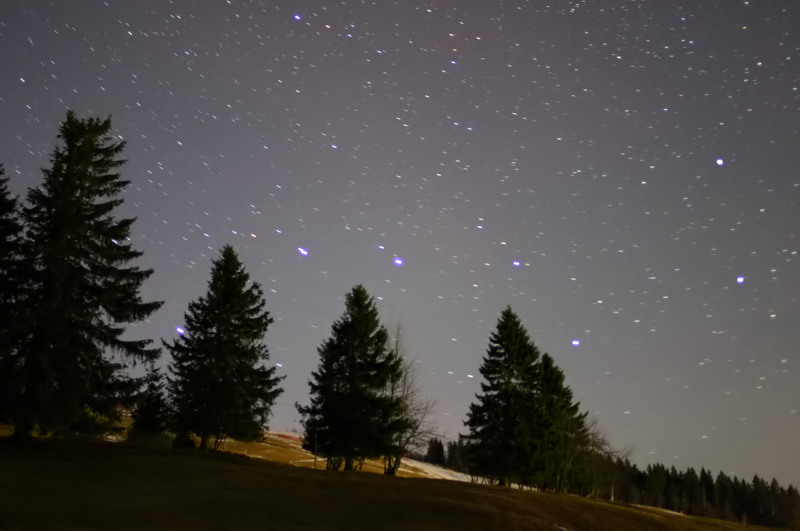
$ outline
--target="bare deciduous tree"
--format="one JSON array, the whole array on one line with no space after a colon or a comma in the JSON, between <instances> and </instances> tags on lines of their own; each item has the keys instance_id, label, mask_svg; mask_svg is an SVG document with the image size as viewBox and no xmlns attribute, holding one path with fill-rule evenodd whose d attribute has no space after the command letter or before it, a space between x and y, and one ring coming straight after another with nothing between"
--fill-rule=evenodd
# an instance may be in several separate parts
<instances>
[{"instance_id":1,"label":"bare deciduous tree","mask_svg":"<svg viewBox=\"0 0 800 531\"><path fill-rule=\"evenodd\" d=\"M399 398L399 409L395 411L391 421L397 429L393 430L391 449L384 457L384 473L388 475L395 475L409 449L417 449L423 447L430 438L437 435L435 428L430 419L431 414L435 405L435 401L427 398L423 395L419 382L419 362L411 358L407 355L403 338L404 333L402 325L399 321L395 326L392 342L393 355L402 360L402 370L400 376L390 382L387 388L387 393L392 397Z\"/></svg>"}]
</instances>

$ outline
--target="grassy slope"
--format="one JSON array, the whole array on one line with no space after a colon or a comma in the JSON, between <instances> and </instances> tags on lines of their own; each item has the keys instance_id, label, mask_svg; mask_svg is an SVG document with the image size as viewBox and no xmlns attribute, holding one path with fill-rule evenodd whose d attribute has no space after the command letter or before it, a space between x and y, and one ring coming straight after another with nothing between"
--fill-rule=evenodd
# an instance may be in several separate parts
<instances>
[{"instance_id":1,"label":"grassy slope","mask_svg":"<svg viewBox=\"0 0 800 531\"><path fill-rule=\"evenodd\" d=\"M626 507L577 498L426 479L385 477L376 474L330 473L224 453L179 451L171 452L146 451L121 444L38 441L30 447L18 447L0 439L0 530L35 529L83 530L102 529L204 529L225 530L270 529L293 530L320 529L403 529L426 530L560 529L579 530L741 529L737 525L716 521L703 521L654 510Z\"/></svg>"}]
</instances>

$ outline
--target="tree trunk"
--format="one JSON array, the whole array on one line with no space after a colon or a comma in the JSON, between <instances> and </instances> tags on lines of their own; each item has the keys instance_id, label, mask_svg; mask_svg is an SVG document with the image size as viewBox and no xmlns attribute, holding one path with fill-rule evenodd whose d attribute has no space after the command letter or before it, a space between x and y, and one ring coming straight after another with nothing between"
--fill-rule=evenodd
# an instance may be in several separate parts
<instances>
[{"instance_id":1,"label":"tree trunk","mask_svg":"<svg viewBox=\"0 0 800 531\"><path fill-rule=\"evenodd\" d=\"M338 471L342 463L342 458L337 456L338 457L329 456L326 460L326 470Z\"/></svg>"},{"instance_id":2,"label":"tree trunk","mask_svg":"<svg viewBox=\"0 0 800 531\"><path fill-rule=\"evenodd\" d=\"M385 461L384 474L386 475L395 476L401 464L402 456L397 456L393 457L391 456L387 456Z\"/></svg>"}]
</instances>

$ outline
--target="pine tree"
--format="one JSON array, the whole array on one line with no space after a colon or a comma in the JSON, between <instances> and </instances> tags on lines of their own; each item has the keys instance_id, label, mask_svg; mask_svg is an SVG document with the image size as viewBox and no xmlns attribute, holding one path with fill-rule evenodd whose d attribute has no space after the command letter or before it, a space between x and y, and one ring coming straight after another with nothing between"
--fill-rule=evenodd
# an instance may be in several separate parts
<instances>
[{"instance_id":1,"label":"pine tree","mask_svg":"<svg viewBox=\"0 0 800 531\"><path fill-rule=\"evenodd\" d=\"M699 476L701 493L701 511L695 513L704 516L711 516L715 514L714 509L714 505L715 495L714 490L715 484L712 474L703 467Z\"/></svg>"},{"instance_id":2,"label":"pine tree","mask_svg":"<svg viewBox=\"0 0 800 531\"><path fill-rule=\"evenodd\" d=\"M470 430L469 438L476 472L494 479L503 485L509 485L514 480L518 481L525 475L539 451L542 437L540 426L541 415L537 406L541 398L539 361L540 355L538 348L534 345L516 314L508 307L501 313L496 330L491 334L488 350L479 369L485 381L481 383L482 394L477 395L478 402L471 403L466 424Z\"/></svg>"},{"instance_id":3,"label":"pine tree","mask_svg":"<svg viewBox=\"0 0 800 531\"><path fill-rule=\"evenodd\" d=\"M586 422L586 413L580 414L579 404L573 401L573 393L565 383L565 377L563 371L555 365L553 358L545 352L541 358L539 374L540 380L540 399L539 406L540 424L538 428L540 436L539 457L533 468L543 471L540 475L546 485L559 491L564 491L568 489L569 476L574 459L591 444Z\"/></svg>"},{"instance_id":4,"label":"pine tree","mask_svg":"<svg viewBox=\"0 0 800 531\"><path fill-rule=\"evenodd\" d=\"M471 455L475 472L493 478L503 485L508 485L513 481L533 481L544 487L564 490L571 465L576 455L590 444L584 414L579 414L579 405L573 402L572 391L565 385L563 372L554 364L552 357L541 353L531 340L516 314L508 307L501 313L496 331L492 333L488 349L480 369L485 381L481 385L482 394L477 395L478 401L470 405L466 424L469 428Z\"/></svg>"},{"instance_id":5,"label":"pine tree","mask_svg":"<svg viewBox=\"0 0 800 531\"><path fill-rule=\"evenodd\" d=\"M159 351L149 347L150 341L122 338L128 324L143 320L160 307L161 302L144 302L139 293L143 282L153 273L130 264L142 254L132 248L129 239L133 218L115 219L114 212L123 202L121 195L128 182L121 179L117 169L125 162L119 158L125 144L109 137L110 119L79 119L70 110L59 129L59 143L52 155L50 168L43 170L44 180L41 186L29 190L22 217L25 228L23 255L26 275L18 321L26 325L17 346L18 358L12 378L16 384L10 399L16 438L28 438L37 425L40 432L90 429L117 417L116 408L121 394L130 390L118 371L125 365L112 359L110 354L121 354L123 359L146 360L155 357Z\"/></svg>"},{"instance_id":6,"label":"pine tree","mask_svg":"<svg viewBox=\"0 0 800 531\"><path fill-rule=\"evenodd\" d=\"M167 401L165 394L165 382L159 368L151 364L143 381L143 388L136 397L134 410L132 414L133 424L131 430L136 433L149 434L162 433L166 431L169 417L169 413Z\"/></svg>"},{"instance_id":7,"label":"pine tree","mask_svg":"<svg viewBox=\"0 0 800 531\"><path fill-rule=\"evenodd\" d=\"M17 308L20 300L21 246L22 227L19 217L19 206L17 198L12 196L7 187L8 179L4 177L4 168L0 163L0 315L7 317L0 319L0 421L10 421L12 409L10 402L14 394L13 388L15 383L11 378L16 374L19 357L15 347L16 343L15 334L21 322L11 317L19 314Z\"/></svg>"},{"instance_id":8,"label":"pine tree","mask_svg":"<svg viewBox=\"0 0 800 531\"><path fill-rule=\"evenodd\" d=\"M206 447L213 436L215 450L226 436L244 440L254 440L261 436L267 424L271 409L282 390L278 385L282 377L275 376L276 368L264 366L270 358L263 340L269 326L273 321L265 307L263 291L258 283L252 282L232 246L224 246L218 259L213 261L207 294L190 303L185 316L184 334L170 344L163 342L172 356L169 383L174 411L176 428L179 434L194 433L200 437L202 449Z\"/></svg>"},{"instance_id":9,"label":"pine tree","mask_svg":"<svg viewBox=\"0 0 800 531\"><path fill-rule=\"evenodd\" d=\"M445 465L451 469L460 472L468 472L472 473L472 466L470 458L470 449L463 436L459 436L458 441L448 441L447 445Z\"/></svg>"},{"instance_id":10,"label":"pine tree","mask_svg":"<svg viewBox=\"0 0 800 531\"><path fill-rule=\"evenodd\" d=\"M688 514L701 514L703 502L702 486L700 478L694 468L689 467L684 476L684 491L683 495L684 505L680 508Z\"/></svg>"},{"instance_id":11,"label":"pine tree","mask_svg":"<svg viewBox=\"0 0 800 531\"><path fill-rule=\"evenodd\" d=\"M307 406L297 406L302 416L307 445L327 458L327 468L336 470L344 463L345 471L360 467L364 459L385 455L392 448L392 435L396 429L390 420L400 405L398 399L384 392L390 382L399 379L401 372L401 360L388 348L388 333L380 323L375 302L363 286L357 285L347 294L344 315L333 324L331 337L319 347L320 362L310 381L311 403Z\"/></svg>"},{"instance_id":12,"label":"pine tree","mask_svg":"<svg viewBox=\"0 0 800 531\"><path fill-rule=\"evenodd\" d=\"M426 462L441 466L445 466L445 450L443 442L437 438L429 439L427 451L425 457Z\"/></svg>"},{"instance_id":13,"label":"pine tree","mask_svg":"<svg viewBox=\"0 0 800 531\"><path fill-rule=\"evenodd\" d=\"M736 518L734 511L735 504L733 480L727 476L724 472L720 471L716 478L714 486L715 506L717 513L717 517L729 520L735 520Z\"/></svg>"},{"instance_id":14,"label":"pine tree","mask_svg":"<svg viewBox=\"0 0 800 531\"><path fill-rule=\"evenodd\" d=\"M7 187L8 179L4 176L5 172L4 167L0 163L0 311L7 316L13 315L11 309L15 300L19 297L18 282L17 276L20 262L22 227L19 217L19 206L17 198L11 195ZM5 330L11 320L3 319L0 325Z\"/></svg>"}]
</instances>

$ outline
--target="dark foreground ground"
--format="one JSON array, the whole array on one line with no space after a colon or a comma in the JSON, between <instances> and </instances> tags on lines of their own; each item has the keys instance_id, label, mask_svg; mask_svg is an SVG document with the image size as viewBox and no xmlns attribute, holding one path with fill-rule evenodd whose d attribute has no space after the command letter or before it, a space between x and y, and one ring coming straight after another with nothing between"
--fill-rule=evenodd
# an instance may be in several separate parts
<instances>
[{"instance_id":1,"label":"dark foreground ground","mask_svg":"<svg viewBox=\"0 0 800 531\"><path fill-rule=\"evenodd\" d=\"M514 491L509 489L417 478L392 478L363 473L329 473L223 453L182 451L162 452L138 449L119 443L92 443L38 440L32 446L18 446L0 439L0 531L21 530L128 530L161 529L176 530L445 530L557 530L586 531L697 530L745 529L739 525L713 520L701 520L654 510L596 502L570 496Z\"/></svg>"}]
</instances>

